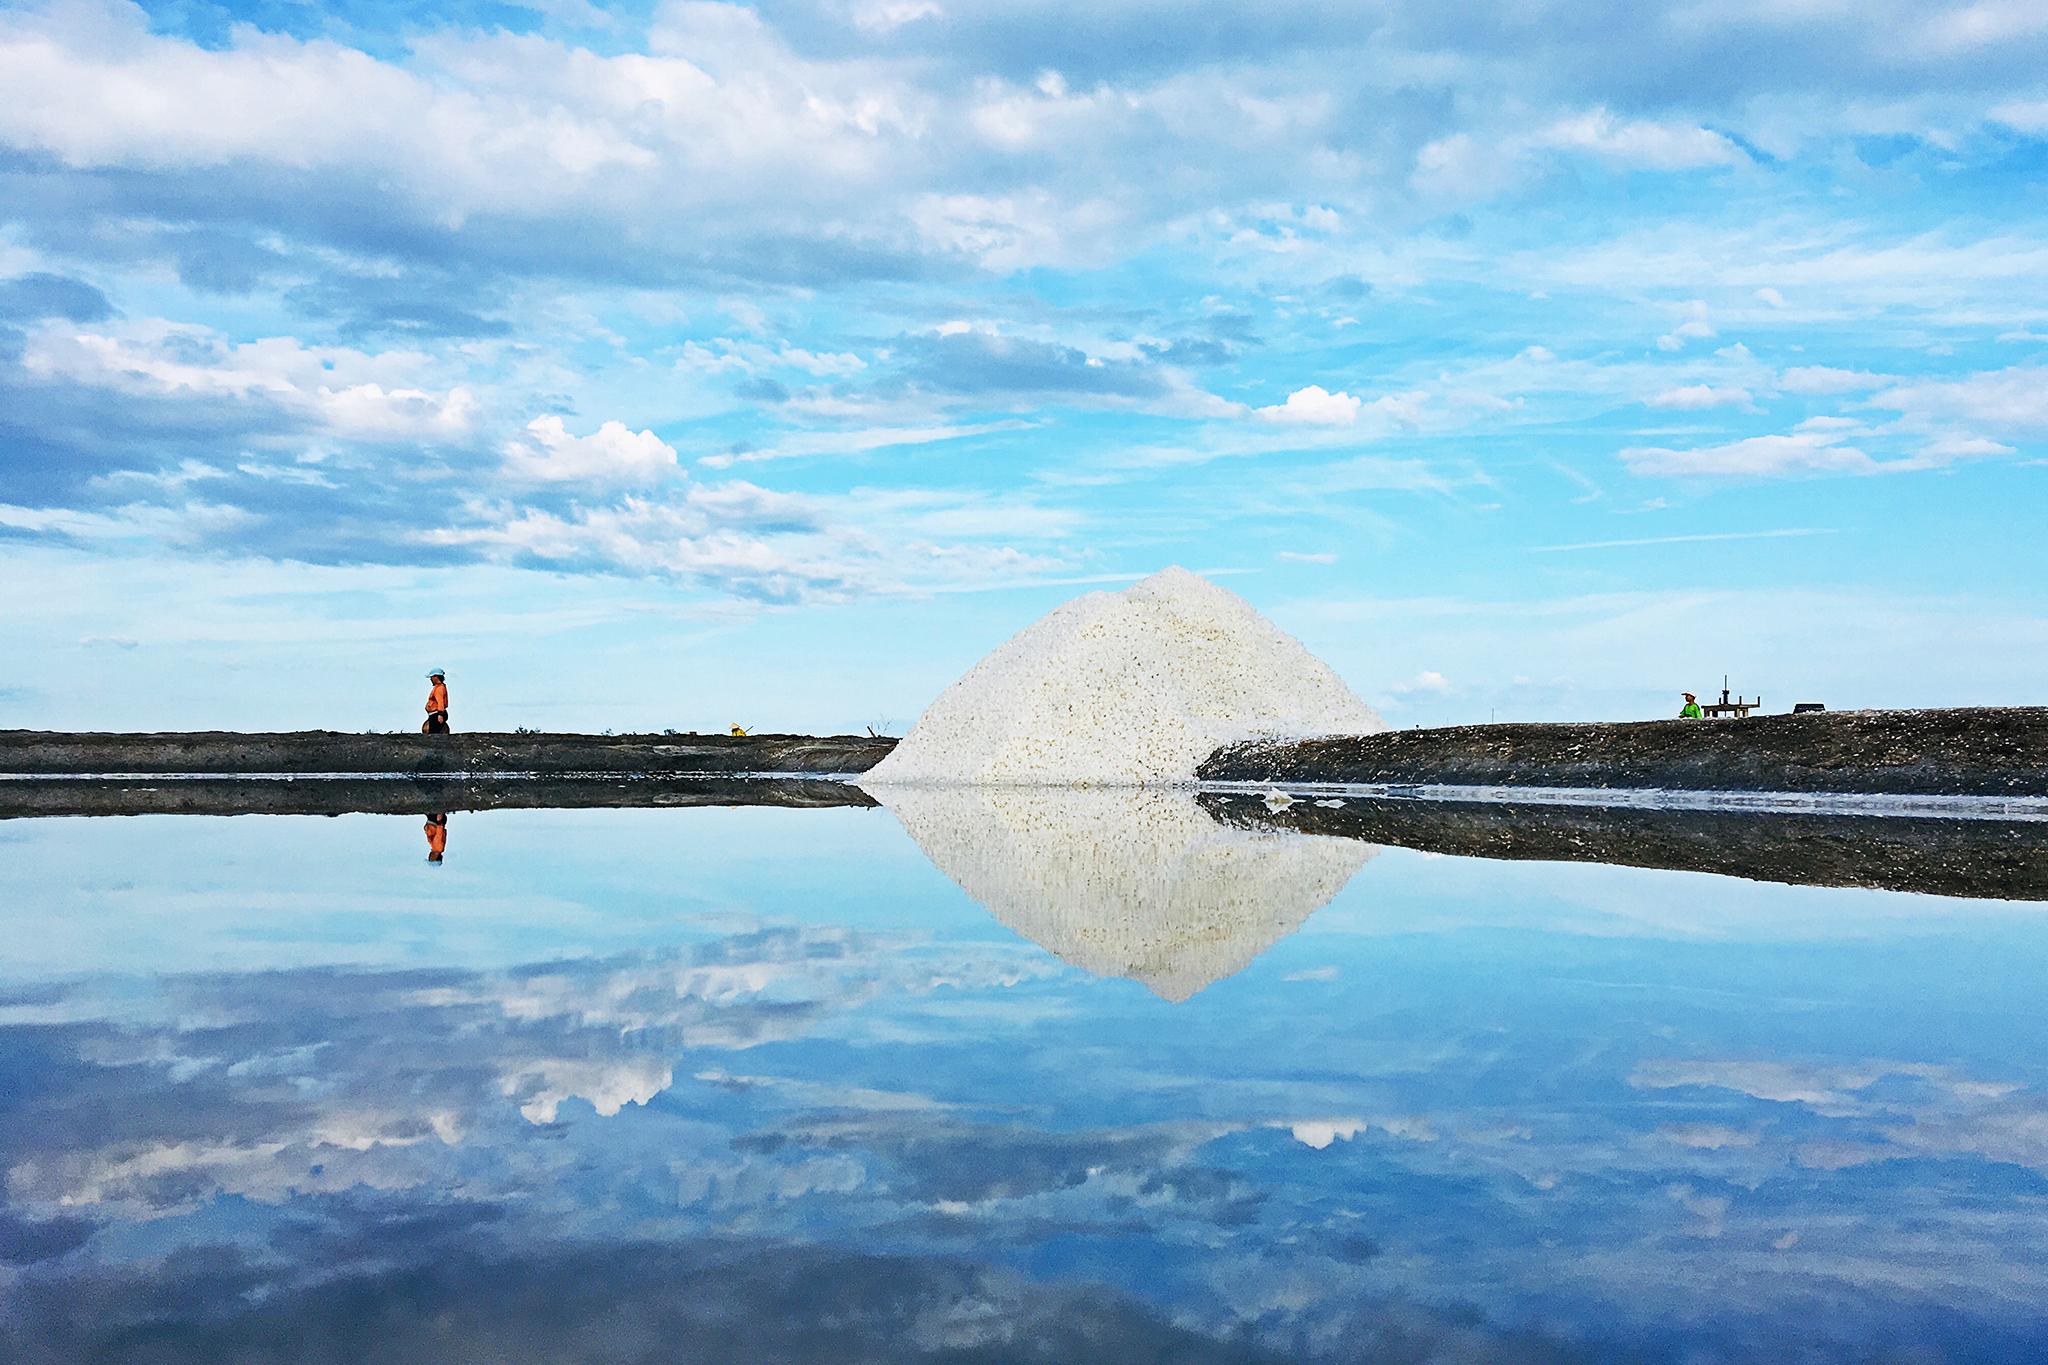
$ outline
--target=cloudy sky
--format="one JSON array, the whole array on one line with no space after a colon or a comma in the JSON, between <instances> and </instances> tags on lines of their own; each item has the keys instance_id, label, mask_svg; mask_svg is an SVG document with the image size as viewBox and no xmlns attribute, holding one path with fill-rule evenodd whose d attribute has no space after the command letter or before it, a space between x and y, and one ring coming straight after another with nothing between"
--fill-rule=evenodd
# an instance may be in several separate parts
<instances>
[{"instance_id":1,"label":"cloudy sky","mask_svg":"<svg viewBox=\"0 0 2048 1365\"><path fill-rule=\"evenodd\" d=\"M2032 0L1657 4L1515 0L1478 19L1406 0L1361 7L1026 0L778 0L761 4L448 3L428 22L399 5L58 2L0 11L0 570L6 578L0 724L398 727L416 711L423 668L450 668L462 725L853 727L905 720L972 659L1066 595L1178 563L1218 574L1324 655L1395 722L1664 714L1681 686L1847 705L2037 701L2048 650L2041 523L2048 461L2048 11Z\"/></svg>"}]
</instances>

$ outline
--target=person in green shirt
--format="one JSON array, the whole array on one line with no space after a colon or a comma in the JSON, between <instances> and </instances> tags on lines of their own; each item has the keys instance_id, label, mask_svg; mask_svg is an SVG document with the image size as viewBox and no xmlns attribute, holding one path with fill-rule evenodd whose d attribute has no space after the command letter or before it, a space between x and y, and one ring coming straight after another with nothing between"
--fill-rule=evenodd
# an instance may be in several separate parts
<instances>
[{"instance_id":1,"label":"person in green shirt","mask_svg":"<svg viewBox=\"0 0 2048 1365\"><path fill-rule=\"evenodd\" d=\"M1679 718L1701 718L1703 714L1694 694L1690 692L1683 692L1684 703L1679 714Z\"/></svg>"}]
</instances>

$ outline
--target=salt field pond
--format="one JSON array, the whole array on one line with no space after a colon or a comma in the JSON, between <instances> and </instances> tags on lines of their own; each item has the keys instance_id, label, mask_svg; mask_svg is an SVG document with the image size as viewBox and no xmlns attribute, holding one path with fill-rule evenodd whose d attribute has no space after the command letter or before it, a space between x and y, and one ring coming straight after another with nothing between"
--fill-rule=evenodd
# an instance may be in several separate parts
<instances>
[{"instance_id":1,"label":"salt field pond","mask_svg":"<svg viewBox=\"0 0 2048 1365\"><path fill-rule=\"evenodd\" d=\"M1766 882L1601 863L1460 858L1219 818L1187 795L922 793L869 809L512 809L450 814L438 865L421 816L153 816L0 821L1 1358L27 1360L1478 1360L2031 1359L2048 1348L2048 904Z\"/></svg>"}]
</instances>

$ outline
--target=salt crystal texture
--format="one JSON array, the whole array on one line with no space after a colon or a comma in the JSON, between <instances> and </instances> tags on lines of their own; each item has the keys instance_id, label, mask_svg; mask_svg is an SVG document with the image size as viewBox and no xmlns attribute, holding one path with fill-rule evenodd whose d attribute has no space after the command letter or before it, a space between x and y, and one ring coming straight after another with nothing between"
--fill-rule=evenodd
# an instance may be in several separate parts
<instances>
[{"instance_id":1,"label":"salt crystal texture","mask_svg":"<svg viewBox=\"0 0 2048 1365\"><path fill-rule=\"evenodd\" d=\"M1234 974L1335 896L1377 849L1353 840L1244 829L1219 824L1182 790L904 784L875 792L935 865L1005 925L1086 972L1135 979L1170 1003L1185 1000L1216 980Z\"/></svg>"},{"instance_id":2,"label":"salt crystal texture","mask_svg":"<svg viewBox=\"0 0 2048 1365\"><path fill-rule=\"evenodd\" d=\"M990 653L937 698L892 753L865 776L863 784L1145 785L1191 783L1198 765L1218 747L1239 741L1378 732L1387 726L1331 669L1233 593L1176 566L1118 592L1093 592L1061 605Z\"/></svg>"}]
</instances>

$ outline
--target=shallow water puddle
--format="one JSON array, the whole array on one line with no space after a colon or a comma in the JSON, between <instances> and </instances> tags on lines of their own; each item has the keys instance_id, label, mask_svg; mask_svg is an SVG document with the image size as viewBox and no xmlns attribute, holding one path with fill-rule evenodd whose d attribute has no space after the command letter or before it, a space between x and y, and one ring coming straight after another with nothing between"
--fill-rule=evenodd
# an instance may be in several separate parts
<instances>
[{"instance_id":1,"label":"shallow water puddle","mask_svg":"<svg viewBox=\"0 0 2048 1365\"><path fill-rule=\"evenodd\" d=\"M1264 808L1230 824L1183 795L923 793L874 809L507 810L449 815L438 865L423 816L30 819L0 823L0 1175L0 1354L34 1359L431 1358L1004 1359L1032 1346L1057 1359L1645 1358L1731 1360L1921 1348L1940 1359L2015 1359L2040 1351L2048 1289L2048 906L1757 881L1589 863L1478 860L1293 831ZM1378 818L1301 803L1290 818Z\"/></svg>"}]
</instances>

